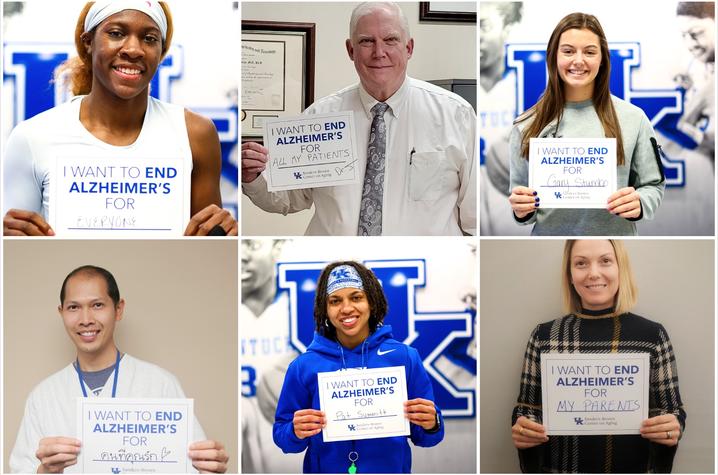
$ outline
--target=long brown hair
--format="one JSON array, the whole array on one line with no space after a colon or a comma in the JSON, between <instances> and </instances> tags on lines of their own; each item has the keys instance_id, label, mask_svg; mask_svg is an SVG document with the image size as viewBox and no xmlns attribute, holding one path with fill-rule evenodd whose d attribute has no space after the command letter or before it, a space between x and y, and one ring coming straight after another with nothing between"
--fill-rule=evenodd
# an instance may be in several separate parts
<instances>
[{"instance_id":1,"label":"long brown hair","mask_svg":"<svg viewBox=\"0 0 718 475\"><path fill-rule=\"evenodd\" d=\"M74 38L76 49L78 56L69 59L56 68L55 73L55 80L66 83L73 95L82 95L87 94L91 91L93 74L92 71L92 59L90 54L86 50L82 37L86 17L90 9L95 2L88 2L81 11L77 21ZM165 14L167 21L167 32L166 37L162 42L162 57L163 59L170 47L173 34L173 22L170 10L166 2L160 1L159 3Z\"/></svg>"},{"instance_id":2,"label":"long brown hair","mask_svg":"<svg viewBox=\"0 0 718 475\"><path fill-rule=\"evenodd\" d=\"M538 137L545 127L556 119L558 124L561 120L566 101L563 81L558 72L557 59L560 37L566 31L572 29L587 29L597 35L600 43L601 57L601 64L594 82L592 102L603 127L606 137L615 137L617 144L617 165L624 165L625 159L620 126L610 94L609 86L610 70L610 53L605 34L597 18L593 15L582 13L571 13L563 18L557 25L553 31L546 50L546 60L548 72L548 83L544 92L536 104L517 118L514 123L520 123L531 117L535 119L523 130L521 145L521 156L528 160L529 150L529 138Z\"/></svg>"}]
</instances>

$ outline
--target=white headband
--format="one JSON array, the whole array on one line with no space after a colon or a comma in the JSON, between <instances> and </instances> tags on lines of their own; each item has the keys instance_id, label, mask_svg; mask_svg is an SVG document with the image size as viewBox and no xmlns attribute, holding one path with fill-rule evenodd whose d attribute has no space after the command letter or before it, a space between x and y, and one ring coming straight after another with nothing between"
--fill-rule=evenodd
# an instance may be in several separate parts
<instances>
[{"instance_id":1,"label":"white headband","mask_svg":"<svg viewBox=\"0 0 718 475\"><path fill-rule=\"evenodd\" d=\"M358 272L353 266L347 265L342 265L333 269L328 277L326 294L329 295L341 289L348 288L356 288L362 290L364 289L363 282Z\"/></svg>"},{"instance_id":2,"label":"white headband","mask_svg":"<svg viewBox=\"0 0 718 475\"><path fill-rule=\"evenodd\" d=\"M136 10L144 13L150 17L157 25L161 32L162 39L166 41L167 27L167 19L161 6L158 1L138 0L101 0L94 3L90 9L85 19L84 28L85 32L89 32L103 21L113 14L126 10Z\"/></svg>"}]
</instances>

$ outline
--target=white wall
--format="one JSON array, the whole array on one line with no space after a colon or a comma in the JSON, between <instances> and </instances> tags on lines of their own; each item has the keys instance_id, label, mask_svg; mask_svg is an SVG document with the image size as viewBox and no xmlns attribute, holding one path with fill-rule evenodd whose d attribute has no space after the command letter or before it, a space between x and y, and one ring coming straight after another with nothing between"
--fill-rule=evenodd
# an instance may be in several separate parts
<instances>
[{"instance_id":1,"label":"white wall","mask_svg":"<svg viewBox=\"0 0 718 475\"><path fill-rule=\"evenodd\" d=\"M484 240L480 247L481 266L479 312L481 334L480 347L480 432L481 472L519 472L518 457L511 440L510 417L518 393L524 350L531 331L538 323L549 321L562 315L560 280L563 240ZM687 415L686 431L675 458L673 471L677 473L714 472L714 301L714 240L631 240L626 242L639 291L638 303L633 312L664 325L671 339L676 356L681 395Z\"/></svg>"},{"instance_id":2,"label":"white wall","mask_svg":"<svg viewBox=\"0 0 718 475\"><path fill-rule=\"evenodd\" d=\"M358 81L354 67L347 55L344 43L349 35L349 18L356 3L344 3L328 2L324 3L294 2L290 3L242 2L241 7L241 19L246 20L265 20L316 23L315 100L321 98ZM464 23L445 23L429 22L419 23L419 2L402 2L401 7L408 19L411 34L415 41L414 55L409 62L408 75L424 80L449 79L475 79L477 66L476 45L476 25ZM266 213L252 204L244 195L242 201L242 235L303 235L313 212L309 210L290 216Z\"/></svg>"}]
</instances>

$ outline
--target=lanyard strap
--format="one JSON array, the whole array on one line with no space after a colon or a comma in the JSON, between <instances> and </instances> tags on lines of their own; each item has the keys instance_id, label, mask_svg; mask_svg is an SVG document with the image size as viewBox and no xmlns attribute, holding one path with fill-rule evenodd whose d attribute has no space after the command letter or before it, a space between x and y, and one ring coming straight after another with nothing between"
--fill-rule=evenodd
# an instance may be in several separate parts
<instances>
[{"instance_id":1,"label":"lanyard strap","mask_svg":"<svg viewBox=\"0 0 718 475\"><path fill-rule=\"evenodd\" d=\"M115 398L116 394L116 390L118 378L120 358L120 353L117 349L116 360L114 367L114 374L112 392L112 398ZM75 368L78 375L79 381L83 395L83 397L88 398L87 393L85 387L85 385L79 363L79 359L76 359L76 363Z\"/></svg>"}]
</instances>

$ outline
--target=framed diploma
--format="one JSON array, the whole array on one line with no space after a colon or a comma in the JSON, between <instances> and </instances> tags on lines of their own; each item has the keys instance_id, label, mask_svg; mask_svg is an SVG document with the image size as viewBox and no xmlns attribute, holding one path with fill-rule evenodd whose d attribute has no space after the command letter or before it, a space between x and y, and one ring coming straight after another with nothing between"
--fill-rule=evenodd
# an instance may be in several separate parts
<instances>
[{"instance_id":1,"label":"framed diploma","mask_svg":"<svg viewBox=\"0 0 718 475\"><path fill-rule=\"evenodd\" d=\"M244 20L242 24L241 58L241 127L243 140L261 140L266 120L298 115L314 100L314 71L315 23L299 23Z\"/></svg>"},{"instance_id":2,"label":"framed diploma","mask_svg":"<svg viewBox=\"0 0 718 475\"><path fill-rule=\"evenodd\" d=\"M440 1L432 2L419 2L420 8L419 21L459 22L476 23L477 15L477 6L476 2L462 2Z\"/></svg>"}]
</instances>

